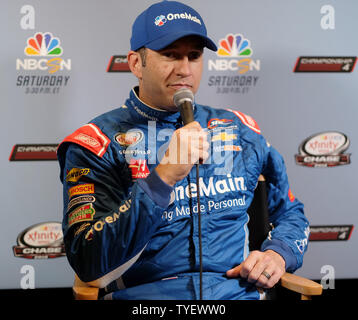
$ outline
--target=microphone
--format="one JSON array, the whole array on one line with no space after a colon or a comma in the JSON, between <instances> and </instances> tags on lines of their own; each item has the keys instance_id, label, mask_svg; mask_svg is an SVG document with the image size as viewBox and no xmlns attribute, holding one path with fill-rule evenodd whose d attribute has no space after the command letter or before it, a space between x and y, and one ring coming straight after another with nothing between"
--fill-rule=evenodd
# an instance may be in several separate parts
<instances>
[{"instance_id":1,"label":"microphone","mask_svg":"<svg viewBox=\"0 0 358 320\"><path fill-rule=\"evenodd\" d=\"M179 109L184 126L185 125L194 121L193 108L194 95L193 95L192 91L186 88L182 88L175 92L173 98L175 106ZM200 294L200 300L204 299L203 298L203 274L202 251L202 236L201 227L200 192L197 192L198 223L199 248L199 273L200 275L199 280L200 286L199 290ZM196 163L196 182L197 190L199 190L199 163ZM191 213L194 210L191 208ZM190 202L190 208L191 204Z\"/></svg>"},{"instance_id":2,"label":"microphone","mask_svg":"<svg viewBox=\"0 0 358 320\"><path fill-rule=\"evenodd\" d=\"M193 108L194 95L193 95L192 91L186 88L182 88L175 92L173 98L175 106L179 109L182 120L184 125L194 121Z\"/></svg>"}]
</instances>

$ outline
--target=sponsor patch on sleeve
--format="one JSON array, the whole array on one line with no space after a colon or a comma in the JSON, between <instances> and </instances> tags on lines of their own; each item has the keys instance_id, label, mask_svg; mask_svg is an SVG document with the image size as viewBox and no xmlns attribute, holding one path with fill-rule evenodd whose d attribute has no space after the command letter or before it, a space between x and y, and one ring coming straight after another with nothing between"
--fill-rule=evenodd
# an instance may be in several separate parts
<instances>
[{"instance_id":1,"label":"sponsor patch on sleeve","mask_svg":"<svg viewBox=\"0 0 358 320\"><path fill-rule=\"evenodd\" d=\"M228 109L227 110L234 113L241 121L241 122L255 132L259 134L261 134L261 131L256 121L250 116L243 113L239 111Z\"/></svg>"},{"instance_id":2,"label":"sponsor patch on sleeve","mask_svg":"<svg viewBox=\"0 0 358 320\"><path fill-rule=\"evenodd\" d=\"M150 173L147 165L147 161L144 159L131 159L130 161L129 168L131 169L132 177L133 179L137 179L146 178Z\"/></svg>"},{"instance_id":3,"label":"sponsor patch on sleeve","mask_svg":"<svg viewBox=\"0 0 358 320\"><path fill-rule=\"evenodd\" d=\"M231 119L223 119L213 118L209 120L207 126L208 129L213 129L219 126L226 126L232 123L234 121Z\"/></svg>"},{"instance_id":4,"label":"sponsor patch on sleeve","mask_svg":"<svg viewBox=\"0 0 358 320\"><path fill-rule=\"evenodd\" d=\"M95 192L94 189L94 184L90 183L88 184L80 184L70 188L68 191L68 195L70 199L71 198L74 196L85 194L92 194Z\"/></svg>"},{"instance_id":5,"label":"sponsor patch on sleeve","mask_svg":"<svg viewBox=\"0 0 358 320\"><path fill-rule=\"evenodd\" d=\"M92 203L88 203L90 204L85 204L75 209L69 214L68 219L68 225L71 226L76 223L85 221L89 221L93 220L93 217L95 213L95 209L93 207Z\"/></svg>"},{"instance_id":6,"label":"sponsor patch on sleeve","mask_svg":"<svg viewBox=\"0 0 358 320\"><path fill-rule=\"evenodd\" d=\"M72 134L65 138L63 142L72 142L80 145L89 150L98 156L103 157L108 147L110 140L95 124L90 123L90 124L85 125L78 129Z\"/></svg>"},{"instance_id":7,"label":"sponsor patch on sleeve","mask_svg":"<svg viewBox=\"0 0 358 320\"><path fill-rule=\"evenodd\" d=\"M66 181L71 182L76 182L83 176L87 175L90 171L90 169L88 168L72 168L71 170L67 172Z\"/></svg>"}]
</instances>

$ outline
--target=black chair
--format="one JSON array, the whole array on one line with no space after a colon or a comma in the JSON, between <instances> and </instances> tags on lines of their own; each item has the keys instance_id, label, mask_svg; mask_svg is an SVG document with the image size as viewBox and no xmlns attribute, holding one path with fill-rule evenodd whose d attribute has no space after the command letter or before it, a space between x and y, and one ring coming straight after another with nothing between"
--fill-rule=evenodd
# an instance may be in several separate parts
<instances>
[{"instance_id":1,"label":"black chair","mask_svg":"<svg viewBox=\"0 0 358 320\"><path fill-rule=\"evenodd\" d=\"M249 247L250 251L256 250L260 250L261 245L267 237L269 232L271 229L269 221L269 215L267 201L267 197L266 182L264 177L260 175L251 206L248 210L248 214L250 218L248 225L249 233ZM268 290L268 295L269 299L280 299L280 292L282 292L279 287L280 286L293 292L300 295L301 300L311 300L313 296L322 294L322 286L314 281L286 272L281 278L278 284L272 289Z\"/></svg>"}]
</instances>

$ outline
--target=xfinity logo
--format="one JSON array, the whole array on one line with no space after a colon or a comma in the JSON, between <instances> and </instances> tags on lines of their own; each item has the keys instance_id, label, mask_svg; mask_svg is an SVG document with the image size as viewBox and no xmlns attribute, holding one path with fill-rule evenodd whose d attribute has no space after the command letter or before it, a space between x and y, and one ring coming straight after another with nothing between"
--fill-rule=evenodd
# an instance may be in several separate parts
<instances>
[{"instance_id":1,"label":"xfinity logo","mask_svg":"<svg viewBox=\"0 0 358 320\"><path fill-rule=\"evenodd\" d=\"M161 15L156 17L154 23L158 26L162 26L168 21L170 21L178 19L185 19L190 20L199 24L200 25L201 25L201 21L195 16L193 16L189 13L185 12L183 13L170 13L166 15L168 16Z\"/></svg>"},{"instance_id":2,"label":"xfinity logo","mask_svg":"<svg viewBox=\"0 0 358 320\"><path fill-rule=\"evenodd\" d=\"M350 164L350 154L346 153L342 153L349 147L350 142L347 136L342 133L334 131L328 131L315 134L309 137L302 142L299 148L299 154L295 155L296 164L309 167L331 167Z\"/></svg>"}]
</instances>

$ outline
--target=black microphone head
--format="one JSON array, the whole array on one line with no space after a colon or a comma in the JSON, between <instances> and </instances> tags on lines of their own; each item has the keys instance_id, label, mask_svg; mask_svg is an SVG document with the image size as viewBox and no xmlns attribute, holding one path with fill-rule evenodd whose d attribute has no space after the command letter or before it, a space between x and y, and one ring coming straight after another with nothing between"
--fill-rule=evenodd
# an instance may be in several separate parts
<instances>
[{"instance_id":1,"label":"black microphone head","mask_svg":"<svg viewBox=\"0 0 358 320\"><path fill-rule=\"evenodd\" d=\"M190 90L186 88L183 88L176 91L173 97L173 100L176 107L179 108L179 106L183 104L183 102L188 101L192 104L193 104L194 100L194 96L191 90Z\"/></svg>"}]
</instances>

